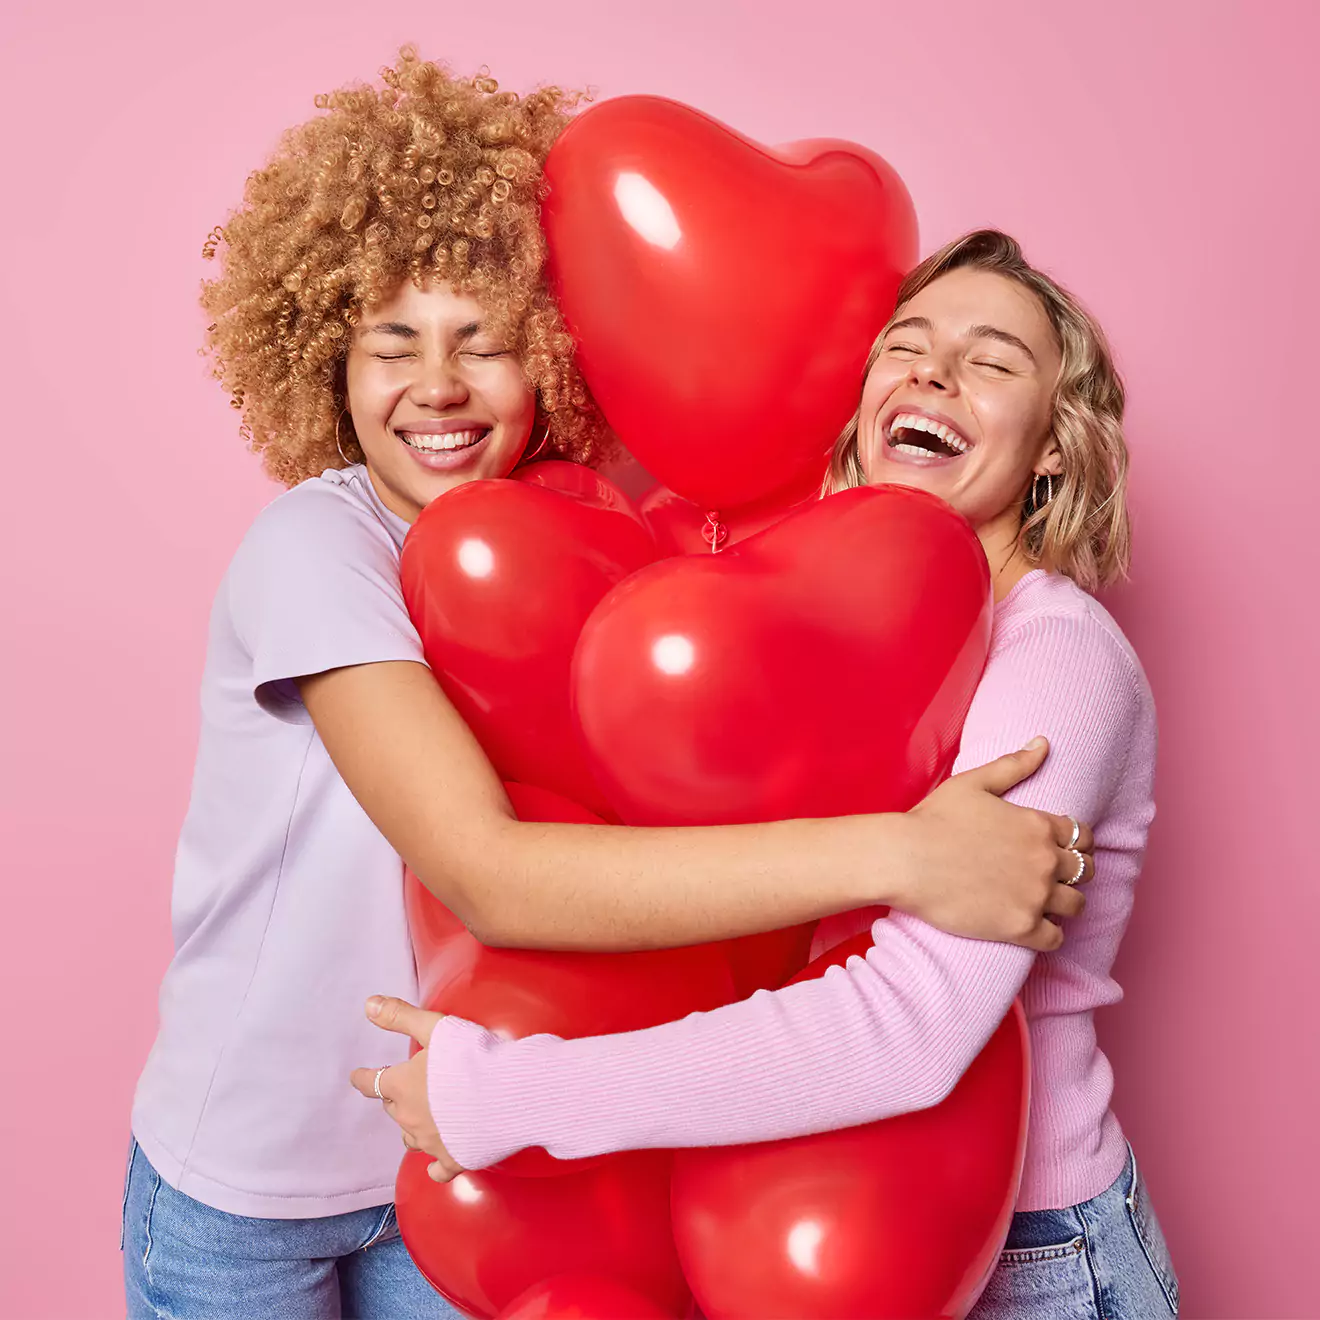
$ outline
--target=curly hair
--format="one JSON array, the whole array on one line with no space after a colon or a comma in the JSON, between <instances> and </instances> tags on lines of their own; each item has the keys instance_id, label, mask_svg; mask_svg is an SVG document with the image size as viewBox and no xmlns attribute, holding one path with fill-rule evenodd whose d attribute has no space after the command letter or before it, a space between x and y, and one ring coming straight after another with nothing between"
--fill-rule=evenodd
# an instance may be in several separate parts
<instances>
[{"instance_id":1,"label":"curly hair","mask_svg":"<svg viewBox=\"0 0 1320 1320\"><path fill-rule=\"evenodd\" d=\"M522 97L501 91L486 73L462 80L404 46L395 65L380 70L380 86L350 86L314 99L322 114L288 131L268 164L248 177L242 206L210 234L202 255L210 260L223 245L223 274L203 283L201 301L211 320L205 338L215 375L242 414L242 432L272 477L288 486L345 462L340 449L361 452L349 423L343 427L345 359L362 310L390 296L405 281L439 280L481 302L495 331L507 338L536 394L549 446L561 456L584 462L605 448L605 425L575 365L573 343L545 281L546 249L538 220L544 159L582 96L549 86Z\"/></svg>"},{"instance_id":2,"label":"curly hair","mask_svg":"<svg viewBox=\"0 0 1320 1320\"><path fill-rule=\"evenodd\" d=\"M928 257L909 274L898 291L896 313L877 338L866 363L864 380L879 356L885 335L905 304L939 276L958 269L984 270L1012 279L1037 297L1058 341L1063 361L1052 399L1051 435L1060 452L1063 474L1050 484L1051 496L1038 504L1030 492L1023 506L1019 542L1030 563L1049 565L1090 591L1126 576L1130 560L1131 534L1126 499L1128 456L1122 425L1126 394L1102 328L1070 292L1026 261L1017 242L1005 233L987 229L968 233ZM823 494L866 483L857 450L858 414L854 415L835 445Z\"/></svg>"}]
</instances>

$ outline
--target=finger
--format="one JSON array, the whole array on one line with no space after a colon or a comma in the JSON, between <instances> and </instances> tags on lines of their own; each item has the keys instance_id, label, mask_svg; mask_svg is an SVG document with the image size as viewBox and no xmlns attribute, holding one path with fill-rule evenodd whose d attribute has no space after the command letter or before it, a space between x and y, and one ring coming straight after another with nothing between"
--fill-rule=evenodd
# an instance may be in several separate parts
<instances>
[{"instance_id":1,"label":"finger","mask_svg":"<svg viewBox=\"0 0 1320 1320\"><path fill-rule=\"evenodd\" d=\"M367 1068L353 1070L350 1079L354 1087L361 1094L374 1100L383 1101L387 1107L398 1099L395 1089L397 1085L392 1076L397 1070L397 1066L387 1066L382 1070ZM379 1096L377 1092L377 1075L379 1071Z\"/></svg>"},{"instance_id":2,"label":"finger","mask_svg":"<svg viewBox=\"0 0 1320 1320\"><path fill-rule=\"evenodd\" d=\"M376 1100L375 1086L376 1068L358 1068L353 1071L350 1077L351 1084L358 1092L368 1098ZM382 1075L382 1096L384 1093L384 1081L388 1073Z\"/></svg>"},{"instance_id":3,"label":"finger","mask_svg":"<svg viewBox=\"0 0 1320 1320\"><path fill-rule=\"evenodd\" d=\"M1094 857L1075 849L1062 849L1058 849L1055 879L1061 883L1070 887L1082 885L1088 883L1094 875Z\"/></svg>"},{"instance_id":4,"label":"finger","mask_svg":"<svg viewBox=\"0 0 1320 1320\"><path fill-rule=\"evenodd\" d=\"M1051 813L1042 813L1050 818L1056 844L1063 848L1071 846L1083 853L1093 852L1094 846L1094 837L1091 827L1086 823L1077 821L1078 830L1076 841L1071 843L1075 818L1065 815L1058 815Z\"/></svg>"},{"instance_id":5,"label":"finger","mask_svg":"<svg viewBox=\"0 0 1320 1320\"><path fill-rule=\"evenodd\" d=\"M410 1151L418 1148L416 1143L407 1131L403 1130L401 1134L403 1145Z\"/></svg>"},{"instance_id":6,"label":"finger","mask_svg":"<svg viewBox=\"0 0 1320 1320\"><path fill-rule=\"evenodd\" d=\"M450 1170L438 1160L428 1165L427 1174L434 1182L446 1183L452 1180L459 1170Z\"/></svg>"},{"instance_id":7,"label":"finger","mask_svg":"<svg viewBox=\"0 0 1320 1320\"><path fill-rule=\"evenodd\" d=\"M419 1008L395 997L374 996L367 1000L366 1008L367 1016L380 1028L398 1033L410 1035L419 1045L426 1046L436 1023L442 1015Z\"/></svg>"},{"instance_id":8,"label":"finger","mask_svg":"<svg viewBox=\"0 0 1320 1320\"><path fill-rule=\"evenodd\" d=\"M1043 738L1035 738L1022 750L1007 754L973 770L964 772L959 778L970 779L975 786L998 795L1002 795L1035 772L1043 762L1048 752L1048 742Z\"/></svg>"},{"instance_id":9,"label":"finger","mask_svg":"<svg viewBox=\"0 0 1320 1320\"><path fill-rule=\"evenodd\" d=\"M1064 940L1063 929L1046 918L1042 920L1028 938L1020 943L1039 952L1051 952L1060 948Z\"/></svg>"},{"instance_id":10,"label":"finger","mask_svg":"<svg viewBox=\"0 0 1320 1320\"><path fill-rule=\"evenodd\" d=\"M1076 888L1056 883L1052 888L1052 892L1046 904L1046 913L1065 918L1073 918L1081 915L1086 906L1086 896Z\"/></svg>"}]
</instances>

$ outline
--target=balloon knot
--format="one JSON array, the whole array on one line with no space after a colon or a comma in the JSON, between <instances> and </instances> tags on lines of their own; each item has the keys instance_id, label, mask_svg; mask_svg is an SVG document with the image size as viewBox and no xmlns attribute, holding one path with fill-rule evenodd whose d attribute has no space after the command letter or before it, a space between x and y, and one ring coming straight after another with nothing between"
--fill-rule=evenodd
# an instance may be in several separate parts
<instances>
[{"instance_id":1,"label":"balloon knot","mask_svg":"<svg viewBox=\"0 0 1320 1320\"><path fill-rule=\"evenodd\" d=\"M728 529L720 520L719 510L713 510L706 513L706 523L702 529L702 536L711 547L712 553L718 553L721 546L728 536Z\"/></svg>"}]
</instances>

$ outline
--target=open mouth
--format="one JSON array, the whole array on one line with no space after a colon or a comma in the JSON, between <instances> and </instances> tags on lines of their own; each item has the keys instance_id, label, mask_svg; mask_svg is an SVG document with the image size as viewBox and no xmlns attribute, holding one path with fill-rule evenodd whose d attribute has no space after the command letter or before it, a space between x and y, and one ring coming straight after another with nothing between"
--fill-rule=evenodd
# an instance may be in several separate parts
<instances>
[{"instance_id":1,"label":"open mouth","mask_svg":"<svg viewBox=\"0 0 1320 1320\"><path fill-rule=\"evenodd\" d=\"M920 415L899 412L890 420L887 430L889 449L916 457L955 458L964 455L974 446L951 426Z\"/></svg>"},{"instance_id":2,"label":"open mouth","mask_svg":"<svg viewBox=\"0 0 1320 1320\"><path fill-rule=\"evenodd\" d=\"M402 431L395 432L403 442L416 451L429 454L451 453L470 448L484 440L491 433L491 427L436 434Z\"/></svg>"}]
</instances>

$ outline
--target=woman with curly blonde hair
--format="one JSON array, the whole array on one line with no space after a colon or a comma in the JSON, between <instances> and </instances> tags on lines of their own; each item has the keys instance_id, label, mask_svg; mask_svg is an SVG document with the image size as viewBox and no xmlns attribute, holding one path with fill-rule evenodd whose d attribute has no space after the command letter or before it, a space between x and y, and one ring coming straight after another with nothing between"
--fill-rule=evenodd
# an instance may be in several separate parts
<instances>
[{"instance_id":1,"label":"woman with curly blonde hair","mask_svg":"<svg viewBox=\"0 0 1320 1320\"><path fill-rule=\"evenodd\" d=\"M288 133L267 165L249 178L243 205L206 244L224 268L202 291L215 367L269 472L291 488L258 515L220 584L211 618L192 797L177 848L173 910L175 951L160 994L160 1030L136 1090L124 1211L125 1270L130 1316L415 1316L452 1314L409 1264L390 1205L400 1146L386 1115L353 1096L347 1074L378 1042L360 1007L372 991L411 997L417 984L404 913L401 859L487 943L631 950L747 934L883 901L963 933L1055 948L1062 935L1045 915L1076 914L1082 896L1062 885L1090 845L1066 820L1000 803L996 795L1036 769L1045 751L1022 752L946 784L912 813L723 829L636 830L517 822L492 767L428 670L399 588L399 550L409 526L429 503L462 482L500 477L540 453L586 461L603 451L604 428L574 365L573 345L547 288L539 213L544 161L575 100L552 88L513 97L486 77L461 80L405 49L377 86L348 88L319 99L320 115ZM395 1077L419 1073L398 1041L369 1089L388 1102ZM975 883L963 872L970 853L984 861Z\"/></svg>"},{"instance_id":2,"label":"woman with curly blonde hair","mask_svg":"<svg viewBox=\"0 0 1320 1320\"><path fill-rule=\"evenodd\" d=\"M409 1140L436 1157L436 1177L485 1166L530 1145L567 1159L633 1148L725 1145L774 1140L861 1124L937 1104L949 1093L1021 993L1031 1034L1032 1086L1026 1167L1008 1243L972 1320L1157 1317L1177 1313L1178 1283L1143 1180L1111 1105L1112 1074L1095 1034L1094 1012L1122 995L1110 972L1128 919L1152 813L1157 722L1140 662L1113 619L1087 592L1124 574L1129 551L1122 385L1099 326L1064 289L1025 261L1014 239L980 230L946 246L912 271L868 360L859 406L835 447L824 493L862 484L899 484L928 491L950 502L976 529L991 566L996 608L990 656L964 726L957 767L974 766L1040 732L1051 741L1049 762L1010 795L1012 801L1094 822L1095 882L1065 945L1044 952L950 935L908 914L850 913L820 923L817 953L870 928L874 947L831 975L646 1031L581 1040L498 1041L475 1025L390 1002L376 1018L428 1045L427 1077L402 1085L394 1113ZM877 699L904 675L876 675Z\"/></svg>"}]
</instances>

